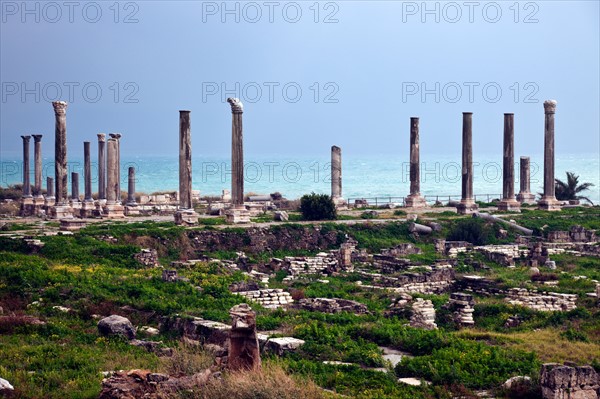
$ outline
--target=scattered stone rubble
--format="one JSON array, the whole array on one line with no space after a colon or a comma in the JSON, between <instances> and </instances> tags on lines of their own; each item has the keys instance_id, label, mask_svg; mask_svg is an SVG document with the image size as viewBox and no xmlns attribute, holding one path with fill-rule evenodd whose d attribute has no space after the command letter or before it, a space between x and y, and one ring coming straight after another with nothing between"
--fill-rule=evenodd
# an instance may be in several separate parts
<instances>
[{"instance_id":1,"label":"scattered stone rubble","mask_svg":"<svg viewBox=\"0 0 600 399\"><path fill-rule=\"evenodd\" d=\"M155 249L141 249L141 252L134 254L134 259L139 262L145 266L150 267L159 267L158 254Z\"/></svg>"},{"instance_id":2,"label":"scattered stone rubble","mask_svg":"<svg viewBox=\"0 0 600 399\"><path fill-rule=\"evenodd\" d=\"M322 252L313 257L285 257L281 268L289 272L291 274L286 278L289 280L294 279L301 275L322 274L331 269L337 269L338 263L338 258L335 253L330 252L328 253ZM273 258L276 262L277 258Z\"/></svg>"},{"instance_id":3,"label":"scattered stone rubble","mask_svg":"<svg viewBox=\"0 0 600 399\"><path fill-rule=\"evenodd\" d=\"M424 329L429 330L437 329L437 325L435 322L435 310L433 304L431 300L424 300L421 298L417 298L415 302L412 305L412 315L410 319L410 326L416 328L420 328Z\"/></svg>"},{"instance_id":4,"label":"scattered stone rubble","mask_svg":"<svg viewBox=\"0 0 600 399\"><path fill-rule=\"evenodd\" d=\"M313 311L317 311L325 313L339 313L345 311L357 314L364 314L368 313L367 306L356 301L336 298L306 298L298 301L298 305L303 309Z\"/></svg>"},{"instance_id":5,"label":"scattered stone rubble","mask_svg":"<svg viewBox=\"0 0 600 399\"><path fill-rule=\"evenodd\" d=\"M386 276L379 274L361 272L359 273L374 280L378 285L367 285L356 282L366 288L387 289L397 293L403 293L408 294L412 293L431 294L438 294L447 291L454 282L454 271L451 265L438 265L431 266L431 270L421 273L407 273L395 276Z\"/></svg>"},{"instance_id":6,"label":"scattered stone rubble","mask_svg":"<svg viewBox=\"0 0 600 399\"><path fill-rule=\"evenodd\" d=\"M518 245L487 245L485 246L478 246L473 249L484 254L487 259L496 263L506 266L515 266L515 259L528 257L529 251L525 249L521 249Z\"/></svg>"},{"instance_id":7,"label":"scattered stone rubble","mask_svg":"<svg viewBox=\"0 0 600 399\"><path fill-rule=\"evenodd\" d=\"M530 291L524 288L512 288L508 290L506 301L507 301L511 304L524 306L539 311L568 311L576 308L577 295L573 294L564 294L552 292L544 292L540 293L536 290Z\"/></svg>"},{"instance_id":8,"label":"scattered stone rubble","mask_svg":"<svg viewBox=\"0 0 600 399\"><path fill-rule=\"evenodd\" d=\"M279 308L294 302L292 298L290 293L286 292L282 289L262 289L258 290L237 292L236 294L240 295L251 301L258 303L266 308L271 309Z\"/></svg>"},{"instance_id":9,"label":"scattered stone rubble","mask_svg":"<svg viewBox=\"0 0 600 399\"><path fill-rule=\"evenodd\" d=\"M450 295L449 301L447 305L448 309L453 312L454 321L458 324L462 326L471 326L475 324L473 317L474 307L475 303L472 295L464 293L456 292Z\"/></svg>"},{"instance_id":10,"label":"scattered stone rubble","mask_svg":"<svg viewBox=\"0 0 600 399\"><path fill-rule=\"evenodd\" d=\"M582 366L576 367L551 363L547 363L542 365L540 380L540 384L542 388L542 395L544 399L597 399L600 394L600 380L598 375L592 366Z\"/></svg>"}]
</instances>

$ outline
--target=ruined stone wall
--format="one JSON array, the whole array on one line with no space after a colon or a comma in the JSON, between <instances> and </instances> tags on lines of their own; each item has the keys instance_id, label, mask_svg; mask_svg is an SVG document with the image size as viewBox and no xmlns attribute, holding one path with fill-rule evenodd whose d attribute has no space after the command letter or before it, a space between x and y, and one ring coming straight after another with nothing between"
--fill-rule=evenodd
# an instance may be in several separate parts
<instances>
[{"instance_id":1,"label":"ruined stone wall","mask_svg":"<svg viewBox=\"0 0 600 399\"><path fill-rule=\"evenodd\" d=\"M237 292L236 294L244 297L248 300L261 304L264 308L278 308L294 302L290 294L282 289L261 289L259 290Z\"/></svg>"},{"instance_id":2,"label":"ruined stone wall","mask_svg":"<svg viewBox=\"0 0 600 399\"><path fill-rule=\"evenodd\" d=\"M539 311L568 311L576 308L577 295L573 294L564 294L552 292L538 292L537 290L531 291L524 288L511 288L508 291L506 300L511 304L524 306Z\"/></svg>"},{"instance_id":3,"label":"ruined stone wall","mask_svg":"<svg viewBox=\"0 0 600 399\"><path fill-rule=\"evenodd\" d=\"M387 288L399 293L411 293L434 294L438 294L446 291L450 288L454 281L454 271L451 266L434 266L431 271L420 273L408 273L397 276L386 276L379 274L374 274L362 272L365 277L373 278L376 285L363 285L364 287L383 288Z\"/></svg>"}]
</instances>

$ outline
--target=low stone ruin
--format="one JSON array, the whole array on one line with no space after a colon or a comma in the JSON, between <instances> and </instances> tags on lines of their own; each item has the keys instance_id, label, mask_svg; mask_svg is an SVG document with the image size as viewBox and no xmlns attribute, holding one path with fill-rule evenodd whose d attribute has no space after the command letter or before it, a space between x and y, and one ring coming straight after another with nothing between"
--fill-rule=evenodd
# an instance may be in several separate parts
<instances>
[{"instance_id":1,"label":"low stone ruin","mask_svg":"<svg viewBox=\"0 0 600 399\"><path fill-rule=\"evenodd\" d=\"M173 270L165 269L162 272L162 281L167 282L190 281L187 278L179 276L177 270Z\"/></svg>"},{"instance_id":2,"label":"low stone ruin","mask_svg":"<svg viewBox=\"0 0 600 399\"><path fill-rule=\"evenodd\" d=\"M437 325L435 322L435 310L433 304L431 300L424 300L418 297L412 305L412 314L410 320L410 326L415 328L419 328L429 330L437 329Z\"/></svg>"},{"instance_id":3,"label":"low stone ruin","mask_svg":"<svg viewBox=\"0 0 600 399\"><path fill-rule=\"evenodd\" d=\"M230 313L232 320L232 325L229 338L229 348L227 364L229 370L235 371L244 370L257 370L261 368L260 348L257 336L256 325L256 313L252 310L248 304L244 304L237 305L230 309Z\"/></svg>"},{"instance_id":4,"label":"low stone ruin","mask_svg":"<svg viewBox=\"0 0 600 399\"><path fill-rule=\"evenodd\" d=\"M338 259L335 253L330 252L328 253L322 252L313 257L285 257L281 265L281 269L286 270L290 273L288 280L294 279L301 275L322 274L331 269L337 269L338 263ZM281 260L274 258L276 262Z\"/></svg>"},{"instance_id":5,"label":"low stone ruin","mask_svg":"<svg viewBox=\"0 0 600 399\"><path fill-rule=\"evenodd\" d=\"M298 305L303 309L311 311L316 311L326 313L339 313L345 311L356 314L363 314L368 313L367 306L356 301L336 298L306 298L298 301Z\"/></svg>"},{"instance_id":6,"label":"low stone ruin","mask_svg":"<svg viewBox=\"0 0 600 399\"><path fill-rule=\"evenodd\" d=\"M597 242L598 238L594 230L588 230L583 227L578 225L573 225L569 231L556 231L548 232L548 241L553 242L583 242L587 243L592 242Z\"/></svg>"},{"instance_id":7,"label":"low stone ruin","mask_svg":"<svg viewBox=\"0 0 600 399\"><path fill-rule=\"evenodd\" d=\"M236 294L240 295L244 297L248 300L252 301L261 305L266 308L273 309L282 307L289 304L293 303L293 300L290 294L282 289L262 289L258 290L237 292Z\"/></svg>"},{"instance_id":8,"label":"low stone ruin","mask_svg":"<svg viewBox=\"0 0 600 399\"><path fill-rule=\"evenodd\" d=\"M453 314L454 321L459 325L464 326L471 326L475 324L473 317L474 307L475 303L472 295L464 293L456 292L451 294L447 307Z\"/></svg>"},{"instance_id":9,"label":"low stone ruin","mask_svg":"<svg viewBox=\"0 0 600 399\"><path fill-rule=\"evenodd\" d=\"M158 254L155 249L141 249L140 253L134 254L134 259L140 263L147 267L159 267Z\"/></svg>"},{"instance_id":10,"label":"low stone ruin","mask_svg":"<svg viewBox=\"0 0 600 399\"><path fill-rule=\"evenodd\" d=\"M529 252L529 251L525 249L520 249L518 245L488 245L484 246L478 246L473 248L477 251L483 253L486 258L491 261L499 264L505 266L514 266L515 264L514 258L527 257Z\"/></svg>"},{"instance_id":11,"label":"low stone ruin","mask_svg":"<svg viewBox=\"0 0 600 399\"><path fill-rule=\"evenodd\" d=\"M467 252L468 248L472 248L472 244L468 242L464 241L447 241L443 239L435 239L434 243L436 251L452 258L457 257L458 253Z\"/></svg>"},{"instance_id":12,"label":"low stone ruin","mask_svg":"<svg viewBox=\"0 0 600 399\"><path fill-rule=\"evenodd\" d=\"M524 288L512 288L508 290L506 301L507 301L511 304L523 306L539 311L569 311L576 308L577 295L573 294L564 294L552 292L543 292L541 293L536 290L530 291Z\"/></svg>"},{"instance_id":13,"label":"low stone ruin","mask_svg":"<svg viewBox=\"0 0 600 399\"><path fill-rule=\"evenodd\" d=\"M540 383L542 390L542 397L545 399L597 399L600 394L600 379L597 373L592 366L570 366L553 363L542 364Z\"/></svg>"},{"instance_id":14,"label":"low stone ruin","mask_svg":"<svg viewBox=\"0 0 600 399\"><path fill-rule=\"evenodd\" d=\"M362 272L361 274L372 279L377 285L361 285L366 288L371 288L388 289L398 293L402 293L409 294L413 293L430 294L438 294L447 291L454 282L454 271L451 265L438 265L431 266L431 270L420 273L407 273L395 276L386 276L379 274L368 273Z\"/></svg>"}]
</instances>

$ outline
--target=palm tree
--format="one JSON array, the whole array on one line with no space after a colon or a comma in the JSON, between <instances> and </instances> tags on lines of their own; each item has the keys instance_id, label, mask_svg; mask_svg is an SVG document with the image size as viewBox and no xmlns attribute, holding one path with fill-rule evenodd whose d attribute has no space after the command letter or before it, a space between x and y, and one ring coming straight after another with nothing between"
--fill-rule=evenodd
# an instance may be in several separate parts
<instances>
[{"instance_id":1,"label":"palm tree","mask_svg":"<svg viewBox=\"0 0 600 399\"><path fill-rule=\"evenodd\" d=\"M555 195L558 200L578 200L582 199L587 201L593 205L593 202L587 197L578 194L589 189L591 187L595 185L591 183L585 183L579 184L579 177L572 172L566 172L567 178L566 183L559 179L555 179Z\"/></svg>"}]
</instances>

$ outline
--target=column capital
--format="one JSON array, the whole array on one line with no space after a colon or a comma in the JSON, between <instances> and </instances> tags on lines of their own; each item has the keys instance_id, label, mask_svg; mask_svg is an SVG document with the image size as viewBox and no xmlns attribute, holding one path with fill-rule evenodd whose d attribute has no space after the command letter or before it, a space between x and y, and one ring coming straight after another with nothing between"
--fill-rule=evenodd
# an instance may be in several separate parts
<instances>
[{"instance_id":1,"label":"column capital","mask_svg":"<svg viewBox=\"0 0 600 399\"><path fill-rule=\"evenodd\" d=\"M232 114L242 114L243 112L243 105L241 101L237 98L228 98L227 101L231 106L231 110Z\"/></svg>"},{"instance_id":2,"label":"column capital","mask_svg":"<svg viewBox=\"0 0 600 399\"><path fill-rule=\"evenodd\" d=\"M31 137L30 135L24 135L20 137L22 138L24 143L28 143L30 141Z\"/></svg>"},{"instance_id":3,"label":"column capital","mask_svg":"<svg viewBox=\"0 0 600 399\"><path fill-rule=\"evenodd\" d=\"M544 110L546 114L554 114L556 111L557 101L555 100L546 100L544 103Z\"/></svg>"},{"instance_id":4,"label":"column capital","mask_svg":"<svg viewBox=\"0 0 600 399\"><path fill-rule=\"evenodd\" d=\"M120 133L110 133L109 136L113 139L119 140L122 136Z\"/></svg>"},{"instance_id":5,"label":"column capital","mask_svg":"<svg viewBox=\"0 0 600 399\"><path fill-rule=\"evenodd\" d=\"M66 110L68 106L67 102L65 101L53 101L52 104L56 115L64 115L66 114Z\"/></svg>"},{"instance_id":6,"label":"column capital","mask_svg":"<svg viewBox=\"0 0 600 399\"><path fill-rule=\"evenodd\" d=\"M106 134L102 133L98 133L100 134L97 134L98 140L98 142L105 142L106 140Z\"/></svg>"}]
</instances>

